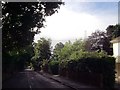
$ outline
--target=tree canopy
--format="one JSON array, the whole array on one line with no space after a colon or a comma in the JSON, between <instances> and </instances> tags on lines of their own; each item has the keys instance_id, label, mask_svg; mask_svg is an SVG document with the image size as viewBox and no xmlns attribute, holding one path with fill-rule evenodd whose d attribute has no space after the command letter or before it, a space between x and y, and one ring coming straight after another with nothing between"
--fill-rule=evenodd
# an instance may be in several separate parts
<instances>
[{"instance_id":1,"label":"tree canopy","mask_svg":"<svg viewBox=\"0 0 120 90\"><path fill-rule=\"evenodd\" d=\"M51 40L50 39L40 38L40 41L39 39L37 43L34 43L34 55L31 60L32 62L32 64L35 70L39 69L37 70L39 70L42 63L46 62L50 59L51 53Z\"/></svg>"},{"instance_id":2,"label":"tree canopy","mask_svg":"<svg viewBox=\"0 0 120 90\"><path fill-rule=\"evenodd\" d=\"M5 2L7 3L2 3L2 35L3 43L2 41L3 47L3 51L8 51L16 49L19 49L25 47L33 42L34 36L35 34L40 32L40 28L44 26L43 22L45 21L45 17L48 16L49 16L55 13L62 3L63 2ZM37 27L37 30L34 30L35 27Z\"/></svg>"},{"instance_id":3,"label":"tree canopy","mask_svg":"<svg viewBox=\"0 0 120 90\"><path fill-rule=\"evenodd\" d=\"M53 52L53 56L51 56L55 59L53 60L57 60L59 57L60 51L61 53L62 48L64 48L64 44L61 42L60 42L56 44L54 49Z\"/></svg>"},{"instance_id":4,"label":"tree canopy","mask_svg":"<svg viewBox=\"0 0 120 90\"><path fill-rule=\"evenodd\" d=\"M119 36L120 36L120 25L118 24L114 25L110 25L106 28L107 34L109 39L111 40Z\"/></svg>"},{"instance_id":5,"label":"tree canopy","mask_svg":"<svg viewBox=\"0 0 120 90\"><path fill-rule=\"evenodd\" d=\"M44 25L44 24L46 16L50 16L55 13L59 9L61 4L63 4L63 2L59 2L61 1L57 2L5 2L1 4L2 8L2 58L3 56L2 63L2 70L4 75L3 76L11 75L11 72L18 71L24 69L26 65L26 61L29 65L30 63L31 57L35 56L34 55L34 49L32 43L33 45L34 36L35 34L40 33L40 28L45 26ZM49 57L50 56L47 56L47 60Z\"/></svg>"},{"instance_id":6,"label":"tree canopy","mask_svg":"<svg viewBox=\"0 0 120 90\"><path fill-rule=\"evenodd\" d=\"M86 50L89 51L99 51L103 50L109 54L110 56L112 53L112 51L110 45L110 40L109 40L107 35L106 32L102 31L95 31L95 32L90 35L92 36L89 36L86 42Z\"/></svg>"},{"instance_id":7,"label":"tree canopy","mask_svg":"<svg viewBox=\"0 0 120 90\"><path fill-rule=\"evenodd\" d=\"M44 38L40 38L40 41L39 39L37 44L36 42L34 45L34 50L35 56L34 57L35 59L39 59L39 61L48 60L50 58L51 54L51 41L49 38L48 40Z\"/></svg>"},{"instance_id":8,"label":"tree canopy","mask_svg":"<svg viewBox=\"0 0 120 90\"><path fill-rule=\"evenodd\" d=\"M72 43L69 41L64 44L60 43L62 42L56 44L55 47L54 51L53 52L53 59L58 60L67 60L75 58L73 59L78 58L82 55L80 55L82 51L83 53L85 50L85 42L81 39L79 39L77 40L76 41Z\"/></svg>"}]
</instances>

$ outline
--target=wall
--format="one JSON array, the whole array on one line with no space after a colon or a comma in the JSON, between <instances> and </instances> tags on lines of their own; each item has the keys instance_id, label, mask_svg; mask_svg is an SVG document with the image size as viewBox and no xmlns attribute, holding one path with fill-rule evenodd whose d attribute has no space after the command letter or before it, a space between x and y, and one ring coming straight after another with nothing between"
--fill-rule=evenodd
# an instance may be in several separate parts
<instances>
[{"instance_id":1,"label":"wall","mask_svg":"<svg viewBox=\"0 0 120 90\"><path fill-rule=\"evenodd\" d=\"M116 73L117 71L116 76L116 81L120 83L120 42L118 43L113 43L113 55L116 59Z\"/></svg>"},{"instance_id":2,"label":"wall","mask_svg":"<svg viewBox=\"0 0 120 90\"><path fill-rule=\"evenodd\" d=\"M120 42L118 43L114 43L113 46L113 55L116 59L117 64L119 62L120 64Z\"/></svg>"}]
</instances>

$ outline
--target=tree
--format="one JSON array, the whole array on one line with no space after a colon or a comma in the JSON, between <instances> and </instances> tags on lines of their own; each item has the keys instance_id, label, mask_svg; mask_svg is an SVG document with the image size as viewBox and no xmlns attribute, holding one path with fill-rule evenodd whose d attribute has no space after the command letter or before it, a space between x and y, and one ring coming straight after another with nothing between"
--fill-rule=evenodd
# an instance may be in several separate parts
<instances>
[{"instance_id":1,"label":"tree","mask_svg":"<svg viewBox=\"0 0 120 90\"><path fill-rule=\"evenodd\" d=\"M72 43L69 41L65 43L64 46L59 53L58 59L60 60L64 60L68 59L71 53L71 51Z\"/></svg>"},{"instance_id":2,"label":"tree","mask_svg":"<svg viewBox=\"0 0 120 90\"><path fill-rule=\"evenodd\" d=\"M119 36L120 36L120 25L118 24L114 25L109 25L106 29L109 40L111 40Z\"/></svg>"},{"instance_id":3,"label":"tree","mask_svg":"<svg viewBox=\"0 0 120 90\"><path fill-rule=\"evenodd\" d=\"M95 32L90 35L92 36L89 36L86 42L86 50L89 51L99 51L103 50L103 51L107 52L107 54L111 55L112 53L111 49L112 50L110 47L110 42L108 38L106 33L103 31L95 31Z\"/></svg>"},{"instance_id":4,"label":"tree","mask_svg":"<svg viewBox=\"0 0 120 90\"><path fill-rule=\"evenodd\" d=\"M64 46L65 45L61 42L60 42L55 45L55 49L53 50L61 50Z\"/></svg>"},{"instance_id":5,"label":"tree","mask_svg":"<svg viewBox=\"0 0 120 90\"><path fill-rule=\"evenodd\" d=\"M74 59L78 57L79 57L80 53L80 52L84 52L85 50L84 44L85 46L85 44L83 40L81 39L80 39L76 40L76 41L72 43L69 41L64 44L64 48L62 43L57 43L55 46L54 53L53 51L53 56L55 60L61 60L59 61L63 60L67 60L72 59L74 58Z\"/></svg>"},{"instance_id":6,"label":"tree","mask_svg":"<svg viewBox=\"0 0 120 90\"><path fill-rule=\"evenodd\" d=\"M59 55L61 51L62 48L64 48L64 44L61 42L60 42L56 44L54 50L53 49L53 54L52 59L57 60L59 59Z\"/></svg>"},{"instance_id":7,"label":"tree","mask_svg":"<svg viewBox=\"0 0 120 90\"><path fill-rule=\"evenodd\" d=\"M85 51L85 41L81 39L79 39L75 41L72 46L72 51L81 51L79 50Z\"/></svg>"},{"instance_id":8,"label":"tree","mask_svg":"<svg viewBox=\"0 0 120 90\"><path fill-rule=\"evenodd\" d=\"M48 40L44 38L40 38L40 41L39 39L37 43L34 43L34 52L35 54L32 59L32 63L35 70L40 70L40 67L43 63L48 62L49 58L50 60L51 52L51 41L49 38Z\"/></svg>"},{"instance_id":9,"label":"tree","mask_svg":"<svg viewBox=\"0 0 120 90\"><path fill-rule=\"evenodd\" d=\"M51 41L49 38L48 40L44 38L40 38L40 41L39 39L37 44L36 42L34 48L35 56L34 56L37 60L41 61L45 60L49 60L51 55Z\"/></svg>"},{"instance_id":10,"label":"tree","mask_svg":"<svg viewBox=\"0 0 120 90\"><path fill-rule=\"evenodd\" d=\"M35 34L38 33L39 33L40 28L44 26L43 23L45 21L45 17L48 16L53 15L51 14L55 13L62 3L63 2L5 2L7 3L2 3L2 35L3 43L2 41L3 47L3 51L10 51L15 49L19 49L24 47L30 44L32 44L34 37ZM34 30L35 27L37 27L37 30Z\"/></svg>"},{"instance_id":11,"label":"tree","mask_svg":"<svg viewBox=\"0 0 120 90\"><path fill-rule=\"evenodd\" d=\"M3 60L2 64L3 68L3 73L5 69L10 75L9 71L13 72L15 68L22 67L24 67L25 62L27 61L29 62L28 58L29 60L32 56L34 54L30 52L34 51L31 49L33 48L32 45L34 39L34 35L38 33L40 33L40 28L45 26L44 25L43 22L45 22L45 20L46 16L50 16L56 12L60 7L61 4L64 4L61 2L4 2L6 3L2 3L2 54ZM35 30L34 28L36 27L37 29ZM7 71L6 69L7 67Z\"/></svg>"}]
</instances>

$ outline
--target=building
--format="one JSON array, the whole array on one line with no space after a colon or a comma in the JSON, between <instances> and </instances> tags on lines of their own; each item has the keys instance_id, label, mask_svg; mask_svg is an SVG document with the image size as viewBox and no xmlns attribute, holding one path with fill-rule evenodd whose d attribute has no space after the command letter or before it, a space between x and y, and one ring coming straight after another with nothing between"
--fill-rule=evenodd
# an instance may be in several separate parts
<instances>
[{"instance_id":1,"label":"building","mask_svg":"<svg viewBox=\"0 0 120 90\"><path fill-rule=\"evenodd\" d=\"M116 59L116 73L117 71L116 75L116 79L119 83L120 81L120 36L116 38L111 41L110 41L113 45L113 55Z\"/></svg>"}]
</instances>

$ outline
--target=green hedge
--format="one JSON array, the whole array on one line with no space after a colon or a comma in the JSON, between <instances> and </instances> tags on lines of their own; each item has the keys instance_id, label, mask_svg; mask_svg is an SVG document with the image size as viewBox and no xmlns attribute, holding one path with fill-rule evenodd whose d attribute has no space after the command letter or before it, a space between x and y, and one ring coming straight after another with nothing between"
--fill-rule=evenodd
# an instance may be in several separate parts
<instances>
[{"instance_id":1,"label":"green hedge","mask_svg":"<svg viewBox=\"0 0 120 90\"><path fill-rule=\"evenodd\" d=\"M77 53L74 53L67 58L63 60L55 61L57 60L50 60L49 64L48 64L50 72L53 74L58 74L58 73L62 76L64 76L77 81L83 82L89 84L98 86L106 88L112 88L114 87L115 79L115 58L108 56L105 52L101 51L103 52L85 52L81 51Z\"/></svg>"},{"instance_id":2,"label":"green hedge","mask_svg":"<svg viewBox=\"0 0 120 90\"><path fill-rule=\"evenodd\" d=\"M2 57L2 68L3 80L2 78L3 81L7 79L12 76L13 76L14 73L24 70L25 62L27 60L28 56L26 53L19 54L15 54L11 55L8 53L3 52Z\"/></svg>"},{"instance_id":3,"label":"green hedge","mask_svg":"<svg viewBox=\"0 0 120 90\"><path fill-rule=\"evenodd\" d=\"M78 80L82 80L78 78L80 78L80 74L81 75L84 73L88 73L88 75L95 75L93 74L97 75L98 74L99 76L102 75L100 78L103 80L99 81L102 83L102 87L108 88L112 88L114 87L115 79L115 58L111 57L93 57L95 58L90 57L84 58L86 57L82 58L81 58L77 60L69 60L60 62L60 75L66 76L73 79ZM88 78L83 78L86 79ZM64 72L63 70L64 68Z\"/></svg>"},{"instance_id":4,"label":"green hedge","mask_svg":"<svg viewBox=\"0 0 120 90\"><path fill-rule=\"evenodd\" d=\"M42 62L42 66L41 66L43 71L46 72L48 72L48 66L49 68L48 64L49 64L48 60L43 60Z\"/></svg>"},{"instance_id":5,"label":"green hedge","mask_svg":"<svg viewBox=\"0 0 120 90\"><path fill-rule=\"evenodd\" d=\"M51 73L57 75L59 71L59 61L55 61L53 60L49 62L49 68Z\"/></svg>"},{"instance_id":6,"label":"green hedge","mask_svg":"<svg viewBox=\"0 0 120 90\"><path fill-rule=\"evenodd\" d=\"M3 54L2 58L3 56L2 63L2 72L4 73L8 72L6 73L12 72L10 73L17 71L25 69L24 68L26 57L25 59L25 54L18 55L14 55L10 56L9 54L5 53L3 53Z\"/></svg>"}]
</instances>

